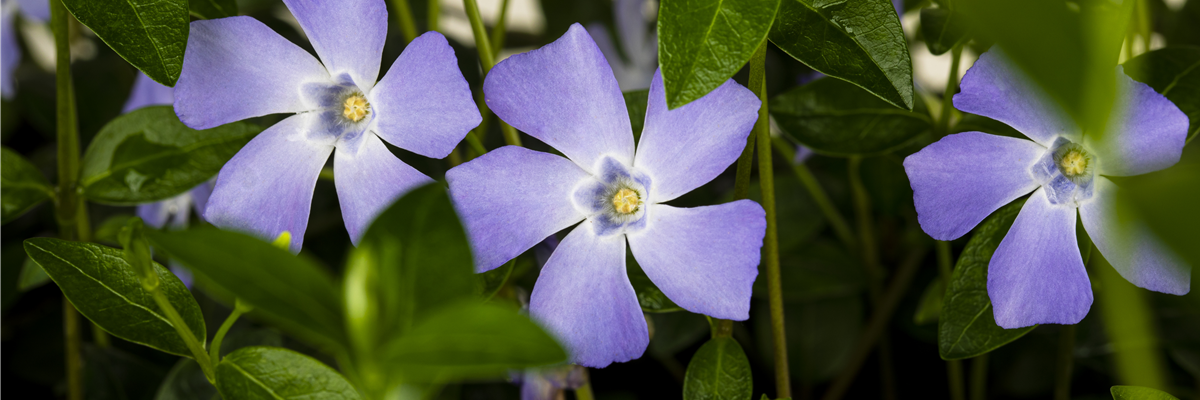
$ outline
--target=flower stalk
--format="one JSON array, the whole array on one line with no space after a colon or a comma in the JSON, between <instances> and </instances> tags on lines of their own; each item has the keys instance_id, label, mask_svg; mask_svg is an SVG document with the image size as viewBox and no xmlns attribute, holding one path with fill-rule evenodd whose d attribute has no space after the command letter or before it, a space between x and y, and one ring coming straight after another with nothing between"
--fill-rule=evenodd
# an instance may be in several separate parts
<instances>
[{"instance_id":1,"label":"flower stalk","mask_svg":"<svg viewBox=\"0 0 1200 400\"><path fill-rule=\"evenodd\" d=\"M479 55L484 79L495 63L495 52L493 52L491 42L482 21L476 0L464 0L464 5L470 21L474 38ZM507 145L521 146L521 141L515 128L502 121L498 121L505 141ZM481 103L481 111L486 112L486 100ZM471 137L475 134L468 134L468 140L472 140ZM474 149L476 143L471 143ZM478 137L473 139L478 142ZM501 26L496 29L502 29ZM478 147L482 147L481 143Z\"/></svg>"},{"instance_id":2,"label":"flower stalk","mask_svg":"<svg viewBox=\"0 0 1200 400\"><path fill-rule=\"evenodd\" d=\"M959 80L958 73L960 66L962 50L962 44L958 44L953 47L951 52L952 56L952 60L945 91L943 92L941 111L937 124L937 136L942 137L949 134L949 129L952 116L954 112L953 99L954 94L958 91Z\"/></svg>"},{"instance_id":3,"label":"flower stalk","mask_svg":"<svg viewBox=\"0 0 1200 400\"><path fill-rule=\"evenodd\" d=\"M396 19L400 26L406 44L412 42L418 35L410 6L408 0L392 0L393 7L396 12Z\"/></svg>"},{"instance_id":4,"label":"flower stalk","mask_svg":"<svg viewBox=\"0 0 1200 400\"><path fill-rule=\"evenodd\" d=\"M949 284L952 277L952 268L953 260L949 241L936 241L936 249L939 272L942 283L943 298L947 293ZM965 398L963 386L963 376L961 360L947 360L947 375L949 383L949 391L953 400L962 400Z\"/></svg>"},{"instance_id":5,"label":"flower stalk","mask_svg":"<svg viewBox=\"0 0 1200 400\"><path fill-rule=\"evenodd\" d=\"M805 187L840 240L849 249L856 249L857 243L853 231L848 223L834 205L827 193L820 185L811 171L804 163L791 162L789 165L796 176ZM795 151L793 146L783 138L773 138L774 147L784 159L792 161L795 157Z\"/></svg>"}]
</instances>

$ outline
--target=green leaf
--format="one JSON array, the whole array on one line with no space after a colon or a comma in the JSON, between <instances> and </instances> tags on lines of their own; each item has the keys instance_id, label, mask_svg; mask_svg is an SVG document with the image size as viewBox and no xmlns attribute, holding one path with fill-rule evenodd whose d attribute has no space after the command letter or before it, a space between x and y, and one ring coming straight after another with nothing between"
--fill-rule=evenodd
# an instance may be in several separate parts
<instances>
[{"instance_id":1,"label":"green leaf","mask_svg":"<svg viewBox=\"0 0 1200 400\"><path fill-rule=\"evenodd\" d=\"M702 97L724 83L743 67L766 38L776 14L780 0L666 0L660 4L657 30L658 36L658 51L667 104L671 110Z\"/></svg>"},{"instance_id":2,"label":"green leaf","mask_svg":"<svg viewBox=\"0 0 1200 400\"><path fill-rule=\"evenodd\" d=\"M1036 326L1007 330L996 325L990 300L987 291L987 269L993 254L1015 220L1025 201L1021 199L1013 202L994 212L978 226L959 258L945 295L938 326L938 341L940 357L947 360L971 358L994 350L1032 331Z\"/></svg>"},{"instance_id":3,"label":"green leaf","mask_svg":"<svg viewBox=\"0 0 1200 400\"><path fill-rule=\"evenodd\" d=\"M48 181L37 168L19 154L7 147L1 147L0 152L0 223L5 224L12 221L43 201L53 198L54 190Z\"/></svg>"},{"instance_id":4,"label":"green leaf","mask_svg":"<svg viewBox=\"0 0 1200 400\"><path fill-rule=\"evenodd\" d=\"M21 270L18 280L18 289L21 291L27 291L38 287L50 281L50 278L43 269L39 266L30 258L26 258Z\"/></svg>"},{"instance_id":5,"label":"green leaf","mask_svg":"<svg viewBox=\"0 0 1200 400\"><path fill-rule=\"evenodd\" d=\"M885 0L832 1L816 0L782 0L776 22L771 29L770 40L785 52L816 71L851 83L897 107L912 111L914 105L912 67L906 40L892 2Z\"/></svg>"},{"instance_id":6,"label":"green leaf","mask_svg":"<svg viewBox=\"0 0 1200 400\"><path fill-rule=\"evenodd\" d=\"M923 101L918 98L914 112L898 109L850 83L834 79L818 79L808 84L785 92L770 101L769 108L780 128L802 144L822 153L834 155L860 155L885 153L902 146L920 134L929 130L933 124L927 115Z\"/></svg>"},{"instance_id":7,"label":"green leaf","mask_svg":"<svg viewBox=\"0 0 1200 400\"><path fill-rule=\"evenodd\" d=\"M967 39L967 24L962 15L949 8L941 8L931 7L920 10L920 27L929 51L935 55L940 55L950 51L953 47L962 43Z\"/></svg>"},{"instance_id":8,"label":"green leaf","mask_svg":"<svg viewBox=\"0 0 1200 400\"><path fill-rule=\"evenodd\" d=\"M923 325L937 321L941 313L943 303L944 287L940 277L930 282L922 295L913 319L916 325Z\"/></svg>"},{"instance_id":9,"label":"green leaf","mask_svg":"<svg viewBox=\"0 0 1200 400\"><path fill-rule=\"evenodd\" d=\"M263 129L259 126L245 122L236 122L201 131L189 128L180 121L170 106L153 106L139 109L118 117L107 124L92 141L83 157L80 184L86 197L97 202L116 204L133 204L163 200L185 192L212 178L229 159Z\"/></svg>"},{"instance_id":10,"label":"green leaf","mask_svg":"<svg viewBox=\"0 0 1200 400\"><path fill-rule=\"evenodd\" d=\"M193 359L185 358L179 360L163 380L158 389L155 400L212 400L217 394L217 390L206 378L198 364Z\"/></svg>"},{"instance_id":11,"label":"green leaf","mask_svg":"<svg viewBox=\"0 0 1200 400\"><path fill-rule=\"evenodd\" d=\"M269 243L241 233L210 228L196 228L188 230L167 232L148 230L144 233L155 249L164 251L174 260L189 268L196 276L198 281L213 286L218 293L228 293L255 307L250 315L259 315L306 341L332 349L342 348L346 343L339 291L334 279L321 267L306 257L294 255Z\"/></svg>"},{"instance_id":12,"label":"green leaf","mask_svg":"<svg viewBox=\"0 0 1200 400\"><path fill-rule=\"evenodd\" d=\"M639 304L643 312L656 313L665 313L670 312L683 311L683 309L666 296L650 279L644 272L631 253L627 253L626 258L627 275L633 288L637 296Z\"/></svg>"},{"instance_id":13,"label":"green leaf","mask_svg":"<svg viewBox=\"0 0 1200 400\"><path fill-rule=\"evenodd\" d=\"M743 400L751 398L753 392L751 368L748 360L741 347L734 339L726 337L718 337L710 340L697 351L688 364L684 380L683 396L684 400L703 400L716 399Z\"/></svg>"},{"instance_id":14,"label":"green leaf","mask_svg":"<svg viewBox=\"0 0 1200 400\"><path fill-rule=\"evenodd\" d=\"M1114 400L1179 400L1178 398L1168 393L1153 388L1134 386L1114 386L1109 390Z\"/></svg>"},{"instance_id":15,"label":"green leaf","mask_svg":"<svg viewBox=\"0 0 1200 400\"><path fill-rule=\"evenodd\" d=\"M287 349L270 347L247 347L234 352L223 358L216 368L216 385L223 398L233 400L286 400L297 399L348 400L361 398L359 394L347 380L335 370L308 356Z\"/></svg>"},{"instance_id":16,"label":"green leaf","mask_svg":"<svg viewBox=\"0 0 1200 400\"><path fill-rule=\"evenodd\" d=\"M188 0L62 0L64 4L77 20L89 28L118 54L131 64L159 83L173 88L180 74L189 30L189 13Z\"/></svg>"},{"instance_id":17,"label":"green leaf","mask_svg":"<svg viewBox=\"0 0 1200 400\"><path fill-rule=\"evenodd\" d=\"M189 6L190 14L203 19L211 19L229 17L238 15L238 9L236 0L188 0Z\"/></svg>"},{"instance_id":18,"label":"green leaf","mask_svg":"<svg viewBox=\"0 0 1200 400\"><path fill-rule=\"evenodd\" d=\"M164 378L164 371L160 366L113 346L101 347L87 344L83 346L84 386L87 400L103 400L146 399L154 396L155 387L146 383L158 382Z\"/></svg>"},{"instance_id":19,"label":"green leaf","mask_svg":"<svg viewBox=\"0 0 1200 400\"><path fill-rule=\"evenodd\" d=\"M427 318L420 321L406 334L390 344L386 349L390 369L401 375L405 383L425 383L506 377L509 371L567 362L567 353L551 336L531 320L514 309L468 300L439 309Z\"/></svg>"},{"instance_id":20,"label":"green leaf","mask_svg":"<svg viewBox=\"0 0 1200 400\"><path fill-rule=\"evenodd\" d=\"M104 330L117 337L162 351L187 357L192 354L173 326L159 308L150 293L144 290L133 268L123 259L121 250L91 243L73 242L50 238L33 238L25 241L25 251L55 282L79 312ZM186 287L176 276L160 265L152 264L159 282L159 287L199 341L204 342L206 333L204 320L199 306Z\"/></svg>"},{"instance_id":21,"label":"green leaf","mask_svg":"<svg viewBox=\"0 0 1200 400\"><path fill-rule=\"evenodd\" d=\"M525 261L518 257L513 259L499 267L489 271L475 275L478 279L482 297L486 300L493 298L505 285L509 280L516 268L516 263Z\"/></svg>"},{"instance_id":22,"label":"green leaf","mask_svg":"<svg viewBox=\"0 0 1200 400\"><path fill-rule=\"evenodd\" d=\"M1145 53L1124 63L1124 72L1134 79L1148 85L1170 100L1186 114L1190 121L1188 138L1193 140L1200 131L1200 47L1169 47Z\"/></svg>"},{"instance_id":23,"label":"green leaf","mask_svg":"<svg viewBox=\"0 0 1200 400\"><path fill-rule=\"evenodd\" d=\"M631 123L632 130L635 137L635 142L640 139L640 135L643 129L648 103L649 89L643 89L634 91L624 92L623 95Z\"/></svg>"}]
</instances>

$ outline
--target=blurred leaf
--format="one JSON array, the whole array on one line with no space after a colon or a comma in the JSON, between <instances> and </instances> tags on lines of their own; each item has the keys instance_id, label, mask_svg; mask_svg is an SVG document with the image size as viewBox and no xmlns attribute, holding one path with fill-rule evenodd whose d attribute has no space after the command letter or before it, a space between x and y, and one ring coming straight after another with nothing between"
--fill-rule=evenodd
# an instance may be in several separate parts
<instances>
[{"instance_id":1,"label":"blurred leaf","mask_svg":"<svg viewBox=\"0 0 1200 400\"><path fill-rule=\"evenodd\" d=\"M915 324L920 325L936 322L941 314L943 300L943 296L945 288L940 277L932 280L923 293L919 304L913 318Z\"/></svg>"},{"instance_id":2,"label":"blurred leaf","mask_svg":"<svg viewBox=\"0 0 1200 400\"><path fill-rule=\"evenodd\" d=\"M199 366L195 361L189 358L184 358L179 360L162 381L155 396L155 400L213 400L217 394L217 389L207 380Z\"/></svg>"},{"instance_id":3,"label":"blurred leaf","mask_svg":"<svg viewBox=\"0 0 1200 400\"><path fill-rule=\"evenodd\" d=\"M632 251L626 254L626 260L627 274L637 296L639 304L643 311L650 313L665 313L683 311L683 309L666 296L650 279L645 273L632 255Z\"/></svg>"},{"instance_id":4,"label":"blurred leaf","mask_svg":"<svg viewBox=\"0 0 1200 400\"><path fill-rule=\"evenodd\" d=\"M929 51L935 55L940 55L949 51L955 46L967 40L967 29L966 22L961 14L950 8L943 8L931 7L920 10L920 27Z\"/></svg>"},{"instance_id":5,"label":"blurred leaf","mask_svg":"<svg viewBox=\"0 0 1200 400\"><path fill-rule=\"evenodd\" d=\"M685 400L704 400L715 399L742 400L751 398L753 391L751 368L749 362L740 345L734 339L726 337L717 337L708 341L697 351L688 364L684 381L683 396Z\"/></svg>"},{"instance_id":6,"label":"blurred leaf","mask_svg":"<svg viewBox=\"0 0 1200 400\"><path fill-rule=\"evenodd\" d=\"M635 138L635 142L640 139L640 135L643 129L648 103L649 89L645 89L625 92L624 91L623 95L631 123L632 130Z\"/></svg>"},{"instance_id":7,"label":"blurred leaf","mask_svg":"<svg viewBox=\"0 0 1200 400\"><path fill-rule=\"evenodd\" d=\"M659 7L658 28L658 51L666 100L670 109L675 109L702 97L723 84L743 67L766 38L779 7L779 0L664 0Z\"/></svg>"},{"instance_id":8,"label":"blurred leaf","mask_svg":"<svg viewBox=\"0 0 1200 400\"><path fill-rule=\"evenodd\" d=\"M1200 160L1188 160L1161 171L1120 180L1118 193L1119 207L1126 218L1144 222L1157 237L1192 266L1200 265L1200 246L1196 246L1196 238L1200 237L1200 210L1196 206L1196 199L1200 199Z\"/></svg>"},{"instance_id":9,"label":"blurred leaf","mask_svg":"<svg viewBox=\"0 0 1200 400\"><path fill-rule=\"evenodd\" d=\"M1188 139L1193 139L1200 131L1200 47L1170 47L1147 52L1124 63L1124 72L1135 80L1147 84L1160 94L1168 98L1187 115L1190 121Z\"/></svg>"},{"instance_id":10,"label":"blurred leaf","mask_svg":"<svg viewBox=\"0 0 1200 400\"><path fill-rule=\"evenodd\" d=\"M133 204L163 200L185 192L212 178L229 159L263 129L259 126L245 122L236 122L201 131L189 128L180 121L170 106L155 106L138 109L114 119L101 130L89 146L83 157L80 184L86 197L97 202L116 204Z\"/></svg>"},{"instance_id":11,"label":"blurred leaf","mask_svg":"<svg viewBox=\"0 0 1200 400\"><path fill-rule=\"evenodd\" d=\"M279 331L273 328L245 328L239 329L235 328L229 332L222 342L222 347L220 352L222 356L242 348L256 346L279 347L283 347L283 337Z\"/></svg>"},{"instance_id":12,"label":"blurred leaf","mask_svg":"<svg viewBox=\"0 0 1200 400\"><path fill-rule=\"evenodd\" d=\"M100 242L109 242L115 244L119 244L119 233L126 225L129 219L135 216L127 214L119 214L107 218L96 227L93 236L94 240Z\"/></svg>"},{"instance_id":13,"label":"blurred leaf","mask_svg":"<svg viewBox=\"0 0 1200 400\"><path fill-rule=\"evenodd\" d=\"M203 19L211 19L229 17L238 15L238 8L236 0L188 0L189 6L190 14Z\"/></svg>"},{"instance_id":14,"label":"blurred leaf","mask_svg":"<svg viewBox=\"0 0 1200 400\"><path fill-rule=\"evenodd\" d=\"M163 380L164 372L161 367L112 346L100 347L88 344L83 346L84 370L84 386L87 400L112 400L149 399L154 396L155 386L147 383L155 383Z\"/></svg>"},{"instance_id":15,"label":"blurred leaf","mask_svg":"<svg viewBox=\"0 0 1200 400\"><path fill-rule=\"evenodd\" d=\"M187 357L192 354L173 326L161 311L150 293L145 291L134 270L123 258L121 250L91 243L73 242L50 238L33 238L25 241L25 251L55 282L79 312L104 330L117 337L162 351ZM152 265L159 279L159 287L198 340L204 342L206 333L205 323L199 306L183 283L169 271L156 263Z\"/></svg>"},{"instance_id":16,"label":"blurred leaf","mask_svg":"<svg viewBox=\"0 0 1200 400\"><path fill-rule=\"evenodd\" d=\"M53 198L54 190L49 182L36 167L16 152L3 146L0 150L0 214L0 223L7 224L43 201Z\"/></svg>"},{"instance_id":17,"label":"blurred leaf","mask_svg":"<svg viewBox=\"0 0 1200 400\"><path fill-rule=\"evenodd\" d=\"M484 299L491 299L502 289L509 280L513 273L516 263L525 261L519 257L513 259L494 269L480 274L476 274L476 276L481 288L481 294Z\"/></svg>"},{"instance_id":18,"label":"blurred leaf","mask_svg":"<svg viewBox=\"0 0 1200 400\"><path fill-rule=\"evenodd\" d=\"M769 104L770 111L781 129L802 144L822 153L837 155L877 154L886 152L902 146L910 140L931 128L931 122L925 111L923 101L917 98L915 112L898 109L850 83L834 79L818 79L806 85L792 89L772 99Z\"/></svg>"},{"instance_id":19,"label":"blurred leaf","mask_svg":"<svg viewBox=\"0 0 1200 400\"><path fill-rule=\"evenodd\" d=\"M253 315L261 315L280 327L309 342L336 349L346 344L339 292L333 277L307 257L297 256L258 239L241 233L210 228L196 228L169 232L146 230L146 236L153 246L192 271L200 282L214 286L217 291L231 294L254 307Z\"/></svg>"},{"instance_id":20,"label":"blurred leaf","mask_svg":"<svg viewBox=\"0 0 1200 400\"><path fill-rule=\"evenodd\" d=\"M862 268L857 259L851 257L841 245L829 239L820 239L814 242L793 248L781 257L781 269L787 272L781 275L784 301L809 301L841 297L858 294L866 287L866 279ZM755 281L755 296L766 298L766 283L764 279Z\"/></svg>"},{"instance_id":21,"label":"blurred leaf","mask_svg":"<svg viewBox=\"0 0 1200 400\"><path fill-rule=\"evenodd\" d=\"M23 264L18 281L18 289L21 291L27 291L39 287L49 281L50 278L43 269L36 264L32 259L26 258Z\"/></svg>"},{"instance_id":22,"label":"blurred leaf","mask_svg":"<svg viewBox=\"0 0 1200 400\"><path fill-rule=\"evenodd\" d=\"M785 323L788 345L788 357L792 377L804 383L815 384L832 379L844 368L855 348L858 339L861 335L865 319L865 309L862 296L846 296L805 301L790 301L784 304L788 314ZM756 314L760 353L766 359L771 359L770 320L768 307L760 307ZM862 268L848 265L844 268Z\"/></svg>"},{"instance_id":23,"label":"blurred leaf","mask_svg":"<svg viewBox=\"0 0 1200 400\"><path fill-rule=\"evenodd\" d=\"M63 3L79 22L91 29L99 38L131 64L159 83L173 87L180 74L189 30L189 9L188 0L63 0Z\"/></svg>"},{"instance_id":24,"label":"blurred leaf","mask_svg":"<svg viewBox=\"0 0 1200 400\"><path fill-rule=\"evenodd\" d=\"M223 358L216 368L216 385L223 398L233 400L327 399L332 400L362 399L351 384L335 370L308 356L287 349L270 347L247 347L234 352Z\"/></svg>"},{"instance_id":25,"label":"blurred leaf","mask_svg":"<svg viewBox=\"0 0 1200 400\"><path fill-rule=\"evenodd\" d=\"M1012 225L1025 201L1021 199L1000 208L977 226L974 234L959 257L945 295L938 326L938 344L941 358L948 360L969 358L990 352L1032 331L1036 326L1007 330L996 325L990 300L987 290L987 270L992 256Z\"/></svg>"},{"instance_id":26,"label":"blurred leaf","mask_svg":"<svg viewBox=\"0 0 1200 400\"><path fill-rule=\"evenodd\" d=\"M461 380L507 377L508 371L567 362L567 353L551 336L526 316L522 315L516 310L493 304L482 304L472 299L441 308L426 318L417 322L412 329L386 348L390 369L403 377L404 382L451 382Z\"/></svg>"},{"instance_id":27,"label":"blurred leaf","mask_svg":"<svg viewBox=\"0 0 1200 400\"><path fill-rule=\"evenodd\" d=\"M829 76L844 80L862 88L896 107L912 111L914 105L912 67L906 40L893 4L886 0L835 1L813 0L782 0L775 24L771 29L770 40L786 53L815 70Z\"/></svg>"},{"instance_id":28,"label":"blurred leaf","mask_svg":"<svg viewBox=\"0 0 1200 400\"><path fill-rule=\"evenodd\" d=\"M1168 393L1155 389L1145 387L1131 386L1113 386L1110 390L1114 400L1180 400Z\"/></svg>"}]
</instances>

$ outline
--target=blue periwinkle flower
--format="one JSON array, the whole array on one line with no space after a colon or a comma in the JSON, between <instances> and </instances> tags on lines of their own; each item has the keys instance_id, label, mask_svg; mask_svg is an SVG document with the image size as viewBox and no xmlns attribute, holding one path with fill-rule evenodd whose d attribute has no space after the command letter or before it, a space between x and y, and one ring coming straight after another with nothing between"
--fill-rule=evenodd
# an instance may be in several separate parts
<instances>
[{"instance_id":1,"label":"blue periwinkle flower","mask_svg":"<svg viewBox=\"0 0 1200 400\"><path fill-rule=\"evenodd\" d=\"M1191 268L1160 243L1143 223L1121 226L1113 206L1118 188L1108 176L1132 176L1164 169L1178 163L1187 136L1188 118L1174 104L1148 86L1126 76L1120 66L1116 70L1116 101L1104 136L1085 134L1068 115L996 49L983 54L962 79L961 92L952 98L957 109L1003 121L1032 140L969 132L950 135L906 158L904 165L912 186L920 223L925 232L939 240L952 240L962 236L999 207L1032 192L1012 226L991 259L988 272L988 289L997 325L1008 329L1045 323L1076 324L1086 315L1094 298L1076 239L1076 213L1098 250L1125 279L1142 288L1179 295L1188 293Z\"/></svg>"},{"instance_id":2,"label":"blue periwinkle flower","mask_svg":"<svg viewBox=\"0 0 1200 400\"><path fill-rule=\"evenodd\" d=\"M576 225L557 247L541 271L531 295L530 314L565 344L576 364L598 367L639 357L649 343L647 325L625 270L626 244L652 281L671 299L685 309L723 319L747 320L752 283L756 276L765 225L764 209L749 199L699 208L677 208L663 204L712 180L736 160L757 117L760 101L748 90L730 80L702 98L675 110L667 110L661 74L656 74L650 88L645 127L636 150L622 93L602 53L582 26L574 24L564 36L543 48L508 58L490 71L483 86L488 105L500 118L561 152L565 157L512 146L499 148L447 172L451 195L471 238L478 272L494 269L559 231Z\"/></svg>"}]
</instances>

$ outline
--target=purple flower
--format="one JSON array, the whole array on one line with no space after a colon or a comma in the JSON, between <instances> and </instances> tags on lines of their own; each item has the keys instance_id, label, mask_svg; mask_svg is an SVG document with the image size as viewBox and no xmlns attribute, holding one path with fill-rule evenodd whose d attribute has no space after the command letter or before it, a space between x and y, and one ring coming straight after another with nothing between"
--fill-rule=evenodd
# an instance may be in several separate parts
<instances>
[{"instance_id":1,"label":"purple flower","mask_svg":"<svg viewBox=\"0 0 1200 400\"><path fill-rule=\"evenodd\" d=\"M18 43L14 26L16 14L20 12L25 18L39 22L43 22L50 19L49 2L45 0L21 0L13 1L0 2L0 95L5 99L11 99L15 94L15 83L12 75L21 60L21 50Z\"/></svg>"},{"instance_id":2,"label":"purple flower","mask_svg":"<svg viewBox=\"0 0 1200 400\"><path fill-rule=\"evenodd\" d=\"M190 128L203 129L251 117L281 113L292 114L252 140L222 168L204 217L218 227L245 231L269 240L286 231L292 233L291 251L299 252L309 216L312 195L320 171L334 152L333 169L342 215L352 240L355 244L377 213L410 188L433 181L394 156L383 141L427 157L444 158L481 119L452 50L443 36L433 31L414 39L390 68L390 73L377 83L387 24L387 12L383 0L343 1L284 0L315 48L319 60L251 17L236 17L192 22L181 76L176 86L175 111Z\"/></svg>"},{"instance_id":3,"label":"purple flower","mask_svg":"<svg viewBox=\"0 0 1200 400\"><path fill-rule=\"evenodd\" d=\"M1141 288L1179 295L1189 292L1190 267L1170 253L1141 222L1121 227L1113 205L1118 188L1107 176L1138 175L1166 168L1179 161L1187 133L1188 119L1175 105L1146 85L1131 79L1116 67L1117 99L1105 134L1099 139L1085 134L1065 113L996 49L982 55L961 81L961 92L952 99L959 110L1001 120L1027 136L1028 140L971 132L950 135L908 157L903 164L910 179L920 223L925 232L939 240L953 240L965 234L996 209L1033 191L989 263L988 289L997 325L1008 329L1045 323L1076 324L1088 313L1093 297L1076 238L1076 209L1095 246L1123 277Z\"/></svg>"},{"instance_id":4,"label":"purple flower","mask_svg":"<svg viewBox=\"0 0 1200 400\"><path fill-rule=\"evenodd\" d=\"M627 61L623 61L605 26L600 23L590 23L587 29L606 59L611 60L610 65L622 92L648 88L657 68L657 39L656 32L648 32L646 19L643 12L646 0L615 0L614 5L614 21L617 28L617 37L621 44L621 48L627 57Z\"/></svg>"},{"instance_id":5,"label":"purple flower","mask_svg":"<svg viewBox=\"0 0 1200 400\"><path fill-rule=\"evenodd\" d=\"M537 369L529 369L511 374L511 382L521 385L521 400L555 400L563 398L563 389L576 389L583 385L585 371L582 367L571 365L564 365Z\"/></svg>"},{"instance_id":6,"label":"purple flower","mask_svg":"<svg viewBox=\"0 0 1200 400\"><path fill-rule=\"evenodd\" d=\"M478 272L496 268L560 230L579 224L563 239L544 266L531 295L530 313L572 350L574 363L595 368L640 357L648 343L647 326L625 270L626 241L644 271L664 293L683 308L719 318L741 320L747 319L750 295L765 229L764 211L758 204L747 200L700 208L677 208L663 204L712 180L739 157L761 104L750 91L730 80L706 96L674 111L667 111L661 76L657 73L650 88L645 127L636 151L623 96L603 55L582 26L575 23L563 37L542 48L506 59L489 72L483 88L489 106L500 118L563 153L564 157L513 146L499 148L447 172L451 193L471 239Z\"/></svg>"}]
</instances>

